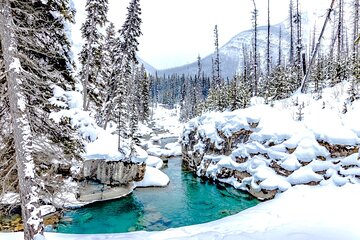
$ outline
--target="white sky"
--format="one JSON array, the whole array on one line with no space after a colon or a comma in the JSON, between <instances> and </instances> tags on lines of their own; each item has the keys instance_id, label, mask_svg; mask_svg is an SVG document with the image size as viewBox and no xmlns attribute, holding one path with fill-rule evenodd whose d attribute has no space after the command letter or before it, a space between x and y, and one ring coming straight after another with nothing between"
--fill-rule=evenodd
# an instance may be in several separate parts
<instances>
[{"instance_id":1,"label":"white sky","mask_svg":"<svg viewBox=\"0 0 360 240\"><path fill-rule=\"evenodd\" d=\"M216 23L218 25L220 47L240 32L251 28L251 13L253 9L252 0L141 0L142 15L141 16L143 22L141 27L143 34L139 40L140 44L139 49L139 56L144 60L156 68L161 69L178 66L196 61L198 55L204 57L213 52L214 47L213 30ZM125 18L126 13L129 0L109 0L110 7L109 14L109 20L115 23L116 27L120 28ZM271 20L272 24L280 22L287 18L289 0L270 0L271 16ZM77 11L77 23L73 30L74 41L80 41L81 36L79 30L81 24L85 17L84 10L86 0L73 0ZM320 7L325 8L330 5L330 0L300 0L303 9L312 9ZM259 11L259 25L265 25L267 17L267 0L256 0L257 7Z\"/></svg>"}]
</instances>

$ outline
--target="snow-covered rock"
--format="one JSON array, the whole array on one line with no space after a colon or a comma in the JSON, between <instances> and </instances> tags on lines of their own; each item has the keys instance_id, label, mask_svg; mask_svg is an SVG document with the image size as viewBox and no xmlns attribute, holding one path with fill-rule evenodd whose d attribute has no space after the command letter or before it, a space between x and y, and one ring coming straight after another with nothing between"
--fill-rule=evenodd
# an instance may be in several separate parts
<instances>
[{"instance_id":1,"label":"snow-covered rock","mask_svg":"<svg viewBox=\"0 0 360 240\"><path fill-rule=\"evenodd\" d=\"M228 183L237 188L248 191L259 198L275 196L276 192L286 191L294 185L305 184L311 185L318 184L322 185L333 184L337 186L343 186L349 183L360 183L359 136L359 128L350 118L360 116L360 102L354 102L347 115L339 111L343 107L337 102L332 101L331 89L325 89L321 102L312 99L311 95L299 94L291 98L275 102L273 107L258 101L248 108L228 112L208 112L189 121L184 127L182 138L182 147L184 166L201 176ZM295 121L297 108L294 102L304 102L304 121ZM324 109L324 101L327 105Z\"/></svg>"},{"instance_id":2,"label":"snow-covered rock","mask_svg":"<svg viewBox=\"0 0 360 240\"><path fill-rule=\"evenodd\" d=\"M160 169L163 165L163 160L161 158L153 156L148 156L148 157L145 163L146 163L146 165L150 167L154 167L158 169Z\"/></svg>"},{"instance_id":3,"label":"snow-covered rock","mask_svg":"<svg viewBox=\"0 0 360 240\"><path fill-rule=\"evenodd\" d=\"M135 183L137 187L164 187L168 185L170 181L169 177L164 173L158 169L157 169L153 167L146 166L145 176L144 176L143 180Z\"/></svg>"}]
</instances>

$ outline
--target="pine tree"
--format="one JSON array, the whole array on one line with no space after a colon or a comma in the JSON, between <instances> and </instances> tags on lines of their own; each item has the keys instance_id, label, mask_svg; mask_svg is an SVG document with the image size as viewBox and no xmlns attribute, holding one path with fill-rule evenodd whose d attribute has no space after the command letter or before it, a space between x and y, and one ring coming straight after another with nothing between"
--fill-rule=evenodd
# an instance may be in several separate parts
<instances>
[{"instance_id":1,"label":"pine tree","mask_svg":"<svg viewBox=\"0 0 360 240\"><path fill-rule=\"evenodd\" d=\"M213 64L213 85L215 88L221 86L222 84L222 82L220 72L220 61L219 50L218 33L218 29L217 25L215 25L214 32L214 38L215 50L214 54L215 56Z\"/></svg>"},{"instance_id":2,"label":"pine tree","mask_svg":"<svg viewBox=\"0 0 360 240\"><path fill-rule=\"evenodd\" d=\"M142 64L140 71L140 88L141 104L141 108L140 121L145 122L148 120L149 120L150 114L150 81L148 76L145 70L145 68Z\"/></svg>"},{"instance_id":3,"label":"pine tree","mask_svg":"<svg viewBox=\"0 0 360 240\"><path fill-rule=\"evenodd\" d=\"M73 21L73 13L69 7L69 2L65 0L53 1L13 1L3 0L0 4L0 40L2 48L2 57L7 74L1 80L4 101L1 105L2 109L0 116L1 122L5 121L8 128L6 141L2 136L0 141L8 142L5 146L0 143L0 159L11 159L16 160L17 177L19 181L18 186L21 198L22 216L24 223L24 240L34 239L35 234L43 234L43 225L39 210L40 198L44 193L44 188L51 193L48 182L40 179L40 165L54 158L62 160L77 158L82 147L70 125L65 120L58 124L48 118L51 112L61 109L51 104L49 100L53 95L53 87L56 85L68 90L72 89L74 85L70 57L70 45L64 29L65 21Z\"/></svg>"},{"instance_id":4,"label":"pine tree","mask_svg":"<svg viewBox=\"0 0 360 240\"><path fill-rule=\"evenodd\" d=\"M104 108L107 94L113 86L116 80L115 70L116 56L116 44L115 28L114 23L110 22L106 29L105 39L102 50L102 56L101 60L102 62L102 66L99 77L98 82L98 87L99 91L98 98L98 103ZM104 117L106 114L103 108L96 112L96 119L99 126L104 126ZM110 119L113 121L115 119Z\"/></svg>"},{"instance_id":5,"label":"pine tree","mask_svg":"<svg viewBox=\"0 0 360 240\"><path fill-rule=\"evenodd\" d=\"M299 0L296 0L296 13L293 20L296 25L296 56L295 63L297 74L297 86L300 86L302 81L303 72L307 72L306 71L305 67L301 67L306 65L304 61L305 57L302 53L303 46L302 41L301 16L299 2Z\"/></svg>"},{"instance_id":6,"label":"pine tree","mask_svg":"<svg viewBox=\"0 0 360 240\"><path fill-rule=\"evenodd\" d=\"M303 121L304 119L304 114L303 110L305 107L304 101L302 104L298 104L298 111L296 113L296 121Z\"/></svg>"},{"instance_id":7,"label":"pine tree","mask_svg":"<svg viewBox=\"0 0 360 240\"><path fill-rule=\"evenodd\" d=\"M326 75L324 71L325 67L325 61L323 57L318 57L316 64L312 72L312 77L313 93L315 94L314 99L318 100L322 98L322 91L325 86L325 83Z\"/></svg>"},{"instance_id":8,"label":"pine tree","mask_svg":"<svg viewBox=\"0 0 360 240\"><path fill-rule=\"evenodd\" d=\"M245 108L249 106L251 94L251 86L246 84L246 82L244 76L235 76L233 80L231 81L228 92L229 92L229 109L232 111L238 109Z\"/></svg>"},{"instance_id":9,"label":"pine tree","mask_svg":"<svg viewBox=\"0 0 360 240\"><path fill-rule=\"evenodd\" d=\"M136 52L138 51L138 42L137 38L142 34L140 27L142 21L140 20L141 10L139 0L132 0L129 5L126 19L122 27L119 31L120 38L118 41L118 50L119 50L116 62L116 66L118 79L114 85L113 89L110 89L106 105L108 109L107 115L110 116L113 103L116 117L117 115L118 131L119 132L118 147L119 151L121 151L120 141L121 143L121 137L127 138L129 135L130 126L129 119L135 119L134 112L130 110L132 109L128 98L130 92L129 87L132 86L131 78L132 68L133 64L137 64ZM109 118L107 116L105 123L105 128Z\"/></svg>"},{"instance_id":10,"label":"pine tree","mask_svg":"<svg viewBox=\"0 0 360 240\"><path fill-rule=\"evenodd\" d=\"M108 4L108 0L87 0L86 4L86 8L87 16L85 21L81 28L82 36L85 42L80 54L80 62L82 66L80 73L81 81L83 85L83 107L86 112L90 106L90 102L94 102L96 107L101 107L101 96L99 96L99 90L98 75L101 69L101 53L102 55L101 43L103 36L99 30L99 27L103 27L107 21Z\"/></svg>"},{"instance_id":11,"label":"pine tree","mask_svg":"<svg viewBox=\"0 0 360 240\"><path fill-rule=\"evenodd\" d=\"M279 31L279 39L278 54L278 64L277 64L278 66L282 65L282 27L280 24Z\"/></svg>"},{"instance_id":12,"label":"pine tree","mask_svg":"<svg viewBox=\"0 0 360 240\"><path fill-rule=\"evenodd\" d=\"M277 66L279 67L274 68L271 74L270 74L268 83L266 86L267 98L271 101L277 100L284 99L288 97L293 93L296 88L296 79L293 68L287 69L281 66Z\"/></svg>"}]
</instances>

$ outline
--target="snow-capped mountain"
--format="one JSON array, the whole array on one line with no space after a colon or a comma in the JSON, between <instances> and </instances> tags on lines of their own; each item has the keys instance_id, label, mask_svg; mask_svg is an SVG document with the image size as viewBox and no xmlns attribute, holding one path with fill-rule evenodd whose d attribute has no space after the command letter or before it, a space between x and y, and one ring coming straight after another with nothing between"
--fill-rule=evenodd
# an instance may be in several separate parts
<instances>
[{"instance_id":1,"label":"snow-capped mountain","mask_svg":"<svg viewBox=\"0 0 360 240\"><path fill-rule=\"evenodd\" d=\"M230 78L234 76L234 74L242 70L244 63L244 49L247 55L253 52L253 30L252 29L241 32L219 49L221 66L221 75L225 78ZM274 66L278 63L280 34L279 35L281 27L281 41L282 61L288 61L290 45L290 33L289 20L286 20L281 23L271 26L270 31L271 32L270 39L270 51L271 61ZM267 30L267 26L260 26L258 29L258 52L260 61L260 66L263 70L265 68L266 60ZM196 60L193 63L173 68L158 71L159 75L167 75L178 74L193 75L197 74L198 68ZM201 60L202 70L206 75L210 76L212 69L212 59L215 54L210 54ZM303 16L302 22L303 34L302 38L305 49L308 44L309 26L307 17Z\"/></svg>"},{"instance_id":2,"label":"snow-capped mountain","mask_svg":"<svg viewBox=\"0 0 360 240\"><path fill-rule=\"evenodd\" d=\"M234 37L227 43L219 49L221 68L221 75L226 78L234 76L234 74L242 69L244 60L244 49L249 55L249 50L252 49L253 30L248 30L240 33ZM282 50L284 55L288 56L289 42L289 32L286 28L284 23L271 26L271 54L273 62L277 62L278 57L279 35L280 28L282 28ZM198 70L197 61L193 62L193 63L178 67L159 71L160 76L163 74L168 75L176 74L195 75ZM258 27L258 44L260 59L265 59L266 52L267 26ZM212 59L215 54L211 54L201 60L202 68L206 75L211 75L212 67Z\"/></svg>"},{"instance_id":3,"label":"snow-capped mountain","mask_svg":"<svg viewBox=\"0 0 360 240\"><path fill-rule=\"evenodd\" d=\"M157 70L154 67L138 56L137 55L137 59L140 65L144 65L145 69L147 72L148 73L152 75L156 75L155 74Z\"/></svg>"}]
</instances>

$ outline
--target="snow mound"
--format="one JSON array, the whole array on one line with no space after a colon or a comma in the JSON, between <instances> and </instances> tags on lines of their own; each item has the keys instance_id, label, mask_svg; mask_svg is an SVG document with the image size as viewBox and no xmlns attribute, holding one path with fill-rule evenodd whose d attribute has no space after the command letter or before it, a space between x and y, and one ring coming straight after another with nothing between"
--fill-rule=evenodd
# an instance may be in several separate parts
<instances>
[{"instance_id":1,"label":"snow mound","mask_svg":"<svg viewBox=\"0 0 360 240\"><path fill-rule=\"evenodd\" d=\"M164 187L168 185L170 181L169 177L164 173L161 171L157 169L152 167L146 166L146 168L145 175L143 180L138 182L135 182L136 187Z\"/></svg>"},{"instance_id":2,"label":"snow mound","mask_svg":"<svg viewBox=\"0 0 360 240\"><path fill-rule=\"evenodd\" d=\"M163 165L163 160L161 158L153 156L148 156L148 157L145 162L147 166L152 167L156 167L154 168L160 169Z\"/></svg>"}]
</instances>

